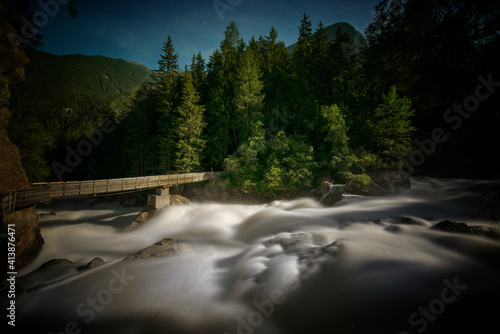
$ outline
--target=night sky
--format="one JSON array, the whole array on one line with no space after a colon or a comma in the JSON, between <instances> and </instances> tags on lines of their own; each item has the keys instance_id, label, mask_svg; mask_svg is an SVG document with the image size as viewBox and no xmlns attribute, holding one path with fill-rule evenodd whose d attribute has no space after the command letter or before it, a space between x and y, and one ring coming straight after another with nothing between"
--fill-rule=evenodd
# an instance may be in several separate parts
<instances>
[{"instance_id":1,"label":"night sky","mask_svg":"<svg viewBox=\"0 0 500 334\"><path fill-rule=\"evenodd\" d=\"M77 0L76 5L80 15L74 20L64 8L52 17L41 31L45 44L40 50L60 55L67 54L101 55L138 62L155 70L161 48L168 35L172 36L175 49L179 56L179 66L189 64L194 53L200 52L207 61L209 56L219 45L224 35L225 28L232 19L236 22L240 32L247 42L252 36L268 35L270 28L274 26L287 46L296 42L298 35L298 29L303 13L308 14L315 30L320 20L327 26L337 22L345 21L350 23L362 32L373 19L373 9L381 0L218 0L218 4L226 5L226 13L222 9L216 10L213 0L157 1L150 0ZM32 9L35 12L43 10L36 4Z\"/></svg>"}]
</instances>

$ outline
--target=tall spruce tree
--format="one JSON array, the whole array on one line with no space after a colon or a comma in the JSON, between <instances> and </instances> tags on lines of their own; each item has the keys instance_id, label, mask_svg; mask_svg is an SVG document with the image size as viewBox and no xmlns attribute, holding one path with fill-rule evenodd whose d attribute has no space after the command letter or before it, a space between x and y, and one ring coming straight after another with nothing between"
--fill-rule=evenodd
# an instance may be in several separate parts
<instances>
[{"instance_id":1,"label":"tall spruce tree","mask_svg":"<svg viewBox=\"0 0 500 334\"><path fill-rule=\"evenodd\" d=\"M330 47L330 51L332 84L333 86L331 91L334 103L340 106L344 106L349 105L356 100L356 86L360 79L359 66L359 61L356 49L352 38L347 32L343 30L341 25L338 24L334 42Z\"/></svg>"},{"instance_id":2,"label":"tall spruce tree","mask_svg":"<svg viewBox=\"0 0 500 334\"><path fill-rule=\"evenodd\" d=\"M202 102L205 102L206 96L206 90L207 78L206 65L201 52L200 52L192 57L192 62L190 66L190 70L192 74L193 81L193 85L200 96Z\"/></svg>"},{"instance_id":3,"label":"tall spruce tree","mask_svg":"<svg viewBox=\"0 0 500 334\"><path fill-rule=\"evenodd\" d=\"M229 131L231 135L232 139L229 147L229 151L234 151L238 147L237 138L237 126L235 118L235 91L236 75L240 57L245 49L245 44L235 22L231 21L227 26L224 34L225 38L220 45L220 50L222 58L223 84L224 96L223 95L224 107L230 118L229 124L230 126Z\"/></svg>"},{"instance_id":4,"label":"tall spruce tree","mask_svg":"<svg viewBox=\"0 0 500 334\"><path fill-rule=\"evenodd\" d=\"M225 84L227 79L225 75L224 66L224 60L222 54L217 48L210 57L207 74L208 96L208 102L206 106L206 120L211 125L206 128L205 135L207 142L207 157L206 162L208 168L221 168L228 153L232 142L230 132L230 111L225 90Z\"/></svg>"},{"instance_id":5,"label":"tall spruce tree","mask_svg":"<svg viewBox=\"0 0 500 334\"><path fill-rule=\"evenodd\" d=\"M313 73L312 68L313 53L312 44L313 38L311 26L311 22L306 14L304 14L299 29L299 38L296 44L292 55L293 63L293 67L295 78L293 85L293 98L297 119L294 123L296 132L304 134L309 132L312 128L311 118L314 116L316 108L312 88L312 77Z\"/></svg>"},{"instance_id":6,"label":"tall spruce tree","mask_svg":"<svg viewBox=\"0 0 500 334\"><path fill-rule=\"evenodd\" d=\"M264 83L264 125L273 132L277 132L286 129L291 121L292 115L289 110L289 102L291 89L290 85L292 74L289 54L283 41L278 41L278 31L272 26L268 36L263 37L262 46L262 55L263 59L261 67L263 74L262 80Z\"/></svg>"},{"instance_id":7,"label":"tall spruce tree","mask_svg":"<svg viewBox=\"0 0 500 334\"><path fill-rule=\"evenodd\" d=\"M180 84L178 60L178 56L175 52L174 45L169 35L162 49L162 53L158 62L158 70L155 72L156 76L156 81L153 93L156 103L156 116L152 123L156 130L154 138L155 148L154 170L158 173L163 173L172 171L175 164L176 126L176 108L179 102L179 88Z\"/></svg>"},{"instance_id":8,"label":"tall spruce tree","mask_svg":"<svg viewBox=\"0 0 500 334\"><path fill-rule=\"evenodd\" d=\"M329 49L330 47L329 39L323 24L320 20L320 22L317 29L313 36L312 45L312 51L313 55L312 60L312 71L311 75L312 85L312 90L315 96L319 115L321 112L321 106L329 105L331 93L331 81L332 77L331 73Z\"/></svg>"},{"instance_id":9,"label":"tall spruce tree","mask_svg":"<svg viewBox=\"0 0 500 334\"><path fill-rule=\"evenodd\" d=\"M131 104L130 111L121 125L123 134L123 141L121 149L122 173L126 176L142 176L152 174L153 170L153 161L155 151L154 142L150 140L156 136L156 131L154 122L155 116L156 102L153 95L149 92L149 85L145 83L139 90L136 95Z\"/></svg>"},{"instance_id":10,"label":"tall spruce tree","mask_svg":"<svg viewBox=\"0 0 500 334\"><path fill-rule=\"evenodd\" d=\"M260 80L261 76L260 68L255 51L249 48L242 57L238 68L235 87L235 120L237 135L237 142L241 143L247 140L251 135L253 127L256 122L262 122L263 117L262 112L264 95L262 94L263 82Z\"/></svg>"},{"instance_id":11,"label":"tall spruce tree","mask_svg":"<svg viewBox=\"0 0 500 334\"><path fill-rule=\"evenodd\" d=\"M178 54L175 53L174 45L172 39L170 35L168 35L167 40L164 44L161 50L164 53L160 54L160 59L158 62L158 71L165 73L171 71L179 70L178 61Z\"/></svg>"},{"instance_id":12,"label":"tall spruce tree","mask_svg":"<svg viewBox=\"0 0 500 334\"><path fill-rule=\"evenodd\" d=\"M206 124L203 119L204 107L198 104L200 99L193 85L192 76L186 66L182 80L182 91L180 104L176 110L178 117L176 120L177 139L176 148L176 160L175 165L177 173L187 173L194 172L201 165L202 155L206 142L202 137L203 130Z\"/></svg>"}]
</instances>

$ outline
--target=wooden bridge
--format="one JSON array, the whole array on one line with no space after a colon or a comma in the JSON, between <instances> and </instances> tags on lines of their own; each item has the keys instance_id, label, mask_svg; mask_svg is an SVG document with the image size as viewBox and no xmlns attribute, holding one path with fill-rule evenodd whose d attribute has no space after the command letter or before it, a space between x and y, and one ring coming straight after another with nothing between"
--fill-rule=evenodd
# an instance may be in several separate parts
<instances>
[{"instance_id":1,"label":"wooden bridge","mask_svg":"<svg viewBox=\"0 0 500 334\"><path fill-rule=\"evenodd\" d=\"M82 198L108 194L116 194L158 188L157 193L148 198L148 204L156 208L164 204L168 196L168 188L174 185L198 182L209 180L214 180L223 173L221 172L206 172L204 173L174 174L142 177L70 182L59 182L39 183L33 184L31 188L20 190L10 192L1 196L1 213L4 216L18 210L39 204L50 203L51 199L68 198Z\"/></svg>"}]
</instances>

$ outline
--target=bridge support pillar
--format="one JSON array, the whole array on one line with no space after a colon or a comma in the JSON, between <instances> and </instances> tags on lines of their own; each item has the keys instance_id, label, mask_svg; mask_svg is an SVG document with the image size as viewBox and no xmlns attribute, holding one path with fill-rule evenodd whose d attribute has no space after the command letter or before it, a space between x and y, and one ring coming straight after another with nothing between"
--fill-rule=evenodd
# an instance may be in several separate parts
<instances>
[{"instance_id":1,"label":"bridge support pillar","mask_svg":"<svg viewBox=\"0 0 500 334\"><path fill-rule=\"evenodd\" d=\"M152 211L153 210L161 209L170 205L170 200L169 187L159 187L161 188L156 188L156 193L153 195L148 195L148 210Z\"/></svg>"}]
</instances>

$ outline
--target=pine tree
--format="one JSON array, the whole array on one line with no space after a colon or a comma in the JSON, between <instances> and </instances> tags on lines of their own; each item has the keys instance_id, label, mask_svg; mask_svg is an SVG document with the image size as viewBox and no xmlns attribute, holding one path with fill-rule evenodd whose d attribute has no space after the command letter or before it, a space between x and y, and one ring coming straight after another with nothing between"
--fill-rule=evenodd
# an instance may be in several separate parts
<instances>
[{"instance_id":1,"label":"pine tree","mask_svg":"<svg viewBox=\"0 0 500 334\"><path fill-rule=\"evenodd\" d=\"M252 38L250 40L246 49L253 53L253 54L258 60L259 64L261 60L261 53L260 53L262 48L261 45L261 39L257 40L253 35ZM245 51L244 49L243 52Z\"/></svg>"},{"instance_id":2,"label":"pine tree","mask_svg":"<svg viewBox=\"0 0 500 334\"><path fill-rule=\"evenodd\" d=\"M216 169L221 168L228 153L232 143L230 132L231 122L229 104L227 100L226 89L226 82L227 78L224 69L224 62L222 54L217 48L210 57L207 74L207 84L209 88L208 93L208 102L206 106L206 116L207 122L211 125L206 128L205 137L207 141L207 167Z\"/></svg>"},{"instance_id":3,"label":"pine tree","mask_svg":"<svg viewBox=\"0 0 500 334\"><path fill-rule=\"evenodd\" d=\"M312 128L311 118L314 114L316 109L315 106L314 95L312 89L312 78L313 74L312 67L312 59L313 55L312 44L313 37L312 33L311 24L306 14L304 14L299 30L299 38L295 46L292 56L295 79L293 85L293 97L297 118L295 124L295 131L298 133L308 133Z\"/></svg>"},{"instance_id":4,"label":"pine tree","mask_svg":"<svg viewBox=\"0 0 500 334\"><path fill-rule=\"evenodd\" d=\"M221 97L224 102L224 109L229 117L229 132L232 138L228 150L232 152L237 149L237 128L238 126L235 119L235 107L234 103L235 99L235 91L236 75L240 57L246 47L235 22L231 21L226 28L224 40L220 43L220 51L222 59L223 87L224 95Z\"/></svg>"},{"instance_id":5,"label":"pine tree","mask_svg":"<svg viewBox=\"0 0 500 334\"><path fill-rule=\"evenodd\" d=\"M347 135L348 129L344 113L336 104L327 107L322 105L320 122L321 122L319 137L323 138L323 144L318 153L318 159L323 168L327 170L332 177L339 177L344 178L349 171L354 159L348 144L349 140Z\"/></svg>"},{"instance_id":6,"label":"pine tree","mask_svg":"<svg viewBox=\"0 0 500 334\"><path fill-rule=\"evenodd\" d=\"M165 73L170 71L174 71L179 70L178 61L178 54L175 53L174 46L172 39L170 35L168 35L167 40L164 44L162 48L162 54L160 54L160 59L158 62L158 71Z\"/></svg>"},{"instance_id":7,"label":"pine tree","mask_svg":"<svg viewBox=\"0 0 500 334\"><path fill-rule=\"evenodd\" d=\"M251 134L253 125L257 122L262 122L262 112L264 95L262 94L263 82L260 80L261 74L256 56L252 50L247 50L241 60L237 74L235 92L235 102L236 110L235 119L238 143L241 143L248 139Z\"/></svg>"},{"instance_id":8,"label":"pine tree","mask_svg":"<svg viewBox=\"0 0 500 334\"><path fill-rule=\"evenodd\" d=\"M340 106L350 105L357 100L356 91L360 80L359 61L354 42L350 35L342 29L342 25L338 24L334 43L330 45L330 50L331 67L330 72L333 79L332 86L333 102Z\"/></svg>"},{"instance_id":9,"label":"pine tree","mask_svg":"<svg viewBox=\"0 0 500 334\"><path fill-rule=\"evenodd\" d=\"M262 80L264 83L264 124L273 132L278 132L287 128L293 115L288 112L291 87L291 60L283 41L278 41L278 31L272 26L268 36L263 37L262 46L262 55L263 59L261 67L263 74Z\"/></svg>"},{"instance_id":10,"label":"pine tree","mask_svg":"<svg viewBox=\"0 0 500 334\"><path fill-rule=\"evenodd\" d=\"M303 14L303 18L300 22L301 24L299 28L299 37L294 49L293 53L293 57L295 68L298 74L302 74L306 79L310 73L310 65L312 58L312 44L313 38L311 26L311 22L306 14Z\"/></svg>"},{"instance_id":11,"label":"pine tree","mask_svg":"<svg viewBox=\"0 0 500 334\"><path fill-rule=\"evenodd\" d=\"M124 120L121 126L123 134L123 141L121 149L122 173L126 176L141 176L148 175L153 168L146 162L151 162L154 154L154 148L150 143L151 139L155 137L155 133L154 124L151 119L153 115L156 105L153 96L149 93L147 84L144 84L138 92L131 105L130 110L127 116Z\"/></svg>"},{"instance_id":12,"label":"pine tree","mask_svg":"<svg viewBox=\"0 0 500 334\"><path fill-rule=\"evenodd\" d=\"M313 58L312 61L312 91L314 92L318 108L318 115L321 111L321 106L329 104L331 92L331 80L332 76L330 71L331 67L329 65L331 60L330 59L329 51L330 45L327 33L322 22L320 21L318 28L313 36L312 47Z\"/></svg>"},{"instance_id":13,"label":"pine tree","mask_svg":"<svg viewBox=\"0 0 500 334\"><path fill-rule=\"evenodd\" d=\"M374 144L376 145L376 152L381 158L383 163L388 167L394 167L400 160L400 156L406 155L411 146L411 137L415 130L411 123L411 118L414 114L414 110L411 109L411 100L405 97L399 98L397 92L396 87L392 86L388 93L383 95L383 102L375 109L374 118L372 125L372 132Z\"/></svg>"},{"instance_id":14,"label":"pine tree","mask_svg":"<svg viewBox=\"0 0 500 334\"><path fill-rule=\"evenodd\" d=\"M183 78L182 89L182 95L180 104L177 110L178 117L176 121L177 125L177 136L178 140L176 144L176 161L175 165L177 173L189 173L194 171L201 165L201 159L206 142L202 137L203 129L206 125L203 120L204 107L198 104L200 99L193 85L192 76L186 67Z\"/></svg>"},{"instance_id":15,"label":"pine tree","mask_svg":"<svg viewBox=\"0 0 500 334\"><path fill-rule=\"evenodd\" d=\"M190 70L192 74L193 80L193 85L200 96L202 102L205 102L206 96L206 87L207 75L205 61L202 56L201 52L200 52L192 57L192 62L190 66Z\"/></svg>"},{"instance_id":16,"label":"pine tree","mask_svg":"<svg viewBox=\"0 0 500 334\"><path fill-rule=\"evenodd\" d=\"M175 110L179 103L179 88L180 84L178 60L178 55L175 53L173 41L169 35L167 41L162 49L162 53L158 62L158 69L155 73L154 77L156 81L152 90L153 98L156 104L153 109L154 116L149 120L155 130L150 142L154 149L152 161L154 173L158 174L172 171L175 164L176 126L175 121L177 117Z\"/></svg>"}]
</instances>

